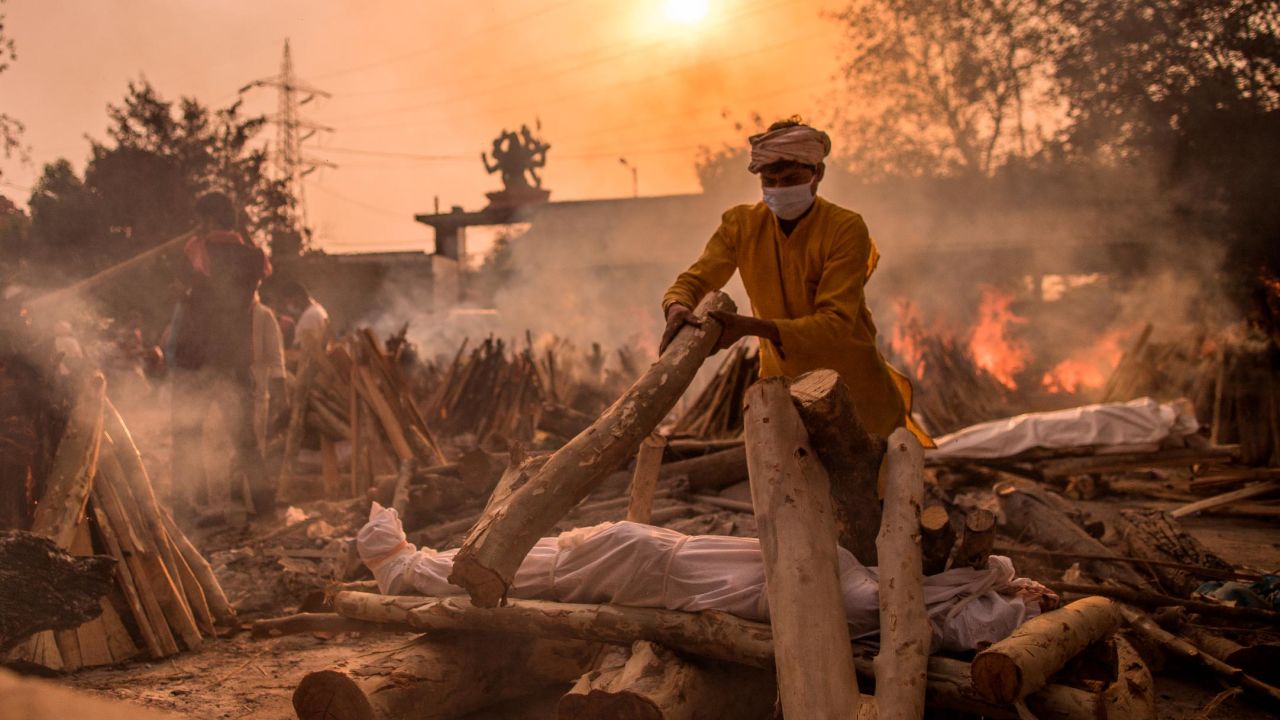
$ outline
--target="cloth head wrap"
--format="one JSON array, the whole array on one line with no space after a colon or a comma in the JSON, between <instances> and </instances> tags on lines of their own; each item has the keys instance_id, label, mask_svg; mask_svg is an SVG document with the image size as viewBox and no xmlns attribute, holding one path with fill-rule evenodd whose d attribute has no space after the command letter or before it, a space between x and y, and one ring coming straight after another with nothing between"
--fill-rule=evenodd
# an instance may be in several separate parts
<instances>
[{"instance_id":1,"label":"cloth head wrap","mask_svg":"<svg viewBox=\"0 0 1280 720\"><path fill-rule=\"evenodd\" d=\"M820 164L831 151L831 142L827 133L805 125L795 125L754 135L749 138L751 149L750 163L748 169L752 173L759 173L763 167L779 161L791 161L813 166Z\"/></svg>"}]
</instances>

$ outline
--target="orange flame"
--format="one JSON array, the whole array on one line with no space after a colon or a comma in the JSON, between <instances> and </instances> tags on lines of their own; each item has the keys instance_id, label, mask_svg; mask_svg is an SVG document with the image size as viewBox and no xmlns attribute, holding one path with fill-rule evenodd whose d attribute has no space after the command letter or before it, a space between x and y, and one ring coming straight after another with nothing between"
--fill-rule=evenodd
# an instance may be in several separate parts
<instances>
[{"instance_id":1,"label":"orange flame","mask_svg":"<svg viewBox=\"0 0 1280 720\"><path fill-rule=\"evenodd\" d=\"M969 336L969 348L976 364L989 372L1000 382L1010 389L1017 389L1015 376L1027 366L1032 353L1025 342L1009 337L1010 326L1024 324L1028 321L1011 310L1014 295L986 285L982 289L978 319Z\"/></svg>"},{"instance_id":2,"label":"orange flame","mask_svg":"<svg viewBox=\"0 0 1280 720\"><path fill-rule=\"evenodd\" d=\"M903 370L910 376L918 379L923 377L924 364L923 349L920 344L923 334L917 308L909 299L902 299L894 303L896 318L889 339L890 348L904 366Z\"/></svg>"},{"instance_id":3,"label":"orange flame","mask_svg":"<svg viewBox=\"0 0 1280 720\"><path fill-rule=\"evenodd\" d=\"M1097 389L1103 386L1123 355L1122 342L1129 333L1125 330L1113 330L1106 332L1093 346L1080 350L1063 360L1043 376L1042 385L1047 392L1054 393L1075 393L1083 389Z\"/></svg>"}]
</instances>

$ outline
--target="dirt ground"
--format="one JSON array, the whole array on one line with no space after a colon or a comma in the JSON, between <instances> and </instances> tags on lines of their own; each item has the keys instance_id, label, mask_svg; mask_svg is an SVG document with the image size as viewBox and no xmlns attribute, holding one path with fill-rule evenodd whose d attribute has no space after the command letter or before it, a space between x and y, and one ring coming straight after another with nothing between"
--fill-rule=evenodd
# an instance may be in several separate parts
<instances>
[{"instance_id":1,"label":"dirt ground","mask_svg":"<svg viewBox=\"0 0 1280 720\"><path fill-rule=\"evenodd\" d=\"M365 662L370 656L396 648L408 641L408 636L381 634L347 634L331 637L309 634L256 641L244 631L234 637L208 642L200 651L157 662L139 662L122 667L88 670L63 678L62 682L85 690L205 720L283 720L294 717L290 699L295 686L306 673L321 669L340 669ZM1280 524L1240 518L1202 517L1183 519L1186 528L1230 563L1272 570L1280 565ZM1276 716L1237 696L1226 699L1208 714L1202 712L1222 689L1174 667L1156 676L1157 704L1161 720L1259 719ZM1123 507L1114 500L1085 504L1095 516L1104 518ZM1148 502L1147 506L1162 507L1159 502ZM281 615L293 609L281 608Z\"/></svg>"}]
</instances>

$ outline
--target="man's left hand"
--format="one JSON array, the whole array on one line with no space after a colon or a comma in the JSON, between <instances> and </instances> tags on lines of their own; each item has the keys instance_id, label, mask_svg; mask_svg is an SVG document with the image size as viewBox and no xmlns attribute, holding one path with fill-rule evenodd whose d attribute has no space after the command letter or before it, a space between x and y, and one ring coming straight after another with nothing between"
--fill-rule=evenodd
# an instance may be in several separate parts
<instances>
[{"instance_id":1,"label":"man's left hand","mask_svg":"<svg viewBox=\"0 0 1280 720\"><path fill-rule=\"evenodd\" d=\"M715 349L717 351L729 348L745 336L757 336L779 343L779 337L777 326L772 321L755 318L725 311L710 311L709 316L720 323L723 328Z\"/></svg>"}]
</instances>

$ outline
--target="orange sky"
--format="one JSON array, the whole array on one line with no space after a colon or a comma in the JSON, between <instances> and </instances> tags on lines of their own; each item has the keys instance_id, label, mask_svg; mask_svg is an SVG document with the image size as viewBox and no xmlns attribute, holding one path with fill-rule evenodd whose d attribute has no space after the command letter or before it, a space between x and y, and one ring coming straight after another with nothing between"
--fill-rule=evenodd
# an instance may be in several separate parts
<instances>
[{"instance_id":1,"label":"orange sky","mask_svg":"<svg viewBox=\"0 0 1280 720\"><path fill-rule=\"evenodd\" d=\"M187 94L217 106L232 102L240 85L277 72L284 38L290 38L298 74L334 96L305 107L307 117L336 130L307 142L309 153L340 165L311 175L305 192L318 245L332 251L428 248L431 230L412 221L413 213L430 211L437 194L443 210L455 204L478 210L500 181L485 174L478 157L501 129L540 120L551 149L543 179L556 200L630 195L632 177L617 159L623 155L638 167L642 195L697 191L693 162L699 145L741 140L731 123L757 110L768 119L797 112L824 121L837 86L840 27L820 13L840 7L840 0L706 0L708 15L695 25L681 25L664 12L669 0L523 0L448 2L441 0L11 0L0 7L18 50L18 60L0 78L0 109L25 123L33 162L1 161L0 192L22 203L43 162L66 156L81 170L89 148L84 136L104 137L106 103L121 100L128 80L146 76L167 99ZM275 91L255 90L247 96L250 110L274 113Z\"/></svg>"}]
</instances>

